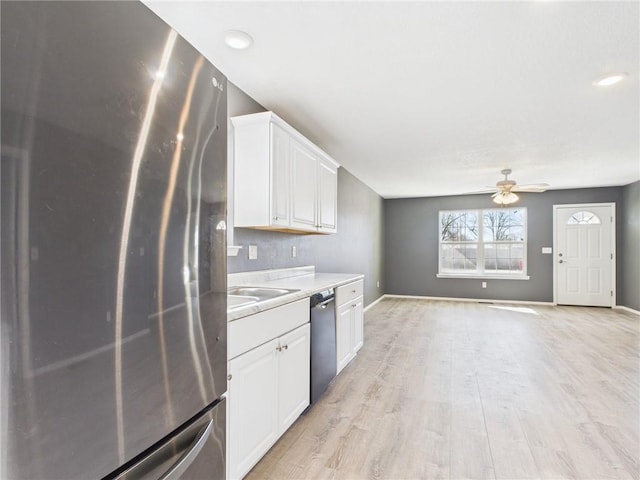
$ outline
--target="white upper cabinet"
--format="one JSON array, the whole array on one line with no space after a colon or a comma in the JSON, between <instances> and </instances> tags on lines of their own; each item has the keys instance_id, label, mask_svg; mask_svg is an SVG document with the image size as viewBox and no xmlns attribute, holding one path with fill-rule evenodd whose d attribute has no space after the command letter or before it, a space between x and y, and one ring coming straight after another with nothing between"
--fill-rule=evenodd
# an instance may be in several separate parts
<instances>
[{"instance_id":1,"label":"white upper cabinet","mask_svg":"<svg viewBox=\"0 0 640 480\"><path fill-rule=\"evenodd\" d=\"M289 225L290 217L290 191L289 187L290 183L290 139L287 133L281 128L276 125L272 125L270 130L272 151L271 158L272 166L271 173L272 189L271 200L272 204L271 211L273 215L271 224L286 227Z\"/></svg>"},{"instance_id":2,"label":"white upper cabinet","mask_svg":"<svg viewBox=\"0 0 640 480\"><path fill-rule=\"evenodd\" d=\"M318 219L318 228L325 232L337 233L337 170L331 165L320 160L318 164L318 205L317 209Z\"/></svg>"},{"instance_id":3,"label":"white upper cabinet","mask_svg":"<svg viewBox=\"0 0 640 480\"><path fill-rule=\"evenodd\" d=\"M318 160L309 149L299 142L294 140L291 146L292 159L291 168L292 175L291 192L291 204L292 210L291 227L304 230L315 230L317 225L316 215L317 192L318 188L317 173L317 168Z\"/></svg>"},{"instance_id":4,"label":"white upper cabinet","mask_svg":"<svg viewBox=\"0 0 640 480\"><path fill-rule=\"evenodd\" d=\"M337 170L340 166L332 158L270 111L232 118L234 145L234 226L307 233L337 233Z\"/></svg>"}]
</instances>

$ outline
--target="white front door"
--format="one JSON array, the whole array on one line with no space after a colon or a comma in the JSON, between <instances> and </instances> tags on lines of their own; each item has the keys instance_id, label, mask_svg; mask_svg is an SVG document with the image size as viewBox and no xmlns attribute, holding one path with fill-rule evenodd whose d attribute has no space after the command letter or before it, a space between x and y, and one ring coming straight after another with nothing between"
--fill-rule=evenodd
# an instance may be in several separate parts
<instances>
[{"instance_id":1,"label":"white front door","mask_svg":"<svg viewBox=\"0 0 640 480\"><path fill-rule=\"evenodd\" d=\"M615 204L586 204L584 205L554 205L555 236L554 241L554 252L556 287L556 303L565 305L604 306L614 306L614 286L615 208Z\"/></svg>"}]
</instances>

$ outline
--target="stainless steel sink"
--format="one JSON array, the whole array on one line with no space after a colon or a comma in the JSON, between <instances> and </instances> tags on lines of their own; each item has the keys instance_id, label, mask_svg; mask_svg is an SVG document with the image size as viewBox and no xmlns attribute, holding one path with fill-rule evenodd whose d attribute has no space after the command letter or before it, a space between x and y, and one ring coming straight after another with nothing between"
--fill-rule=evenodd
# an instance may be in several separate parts
<instances>
[{"instance_id":1,"label":"stainless steel sink","mask_svg":"<svg viewBox=\"0 0 640 480\"><path fill-rule=\"evenodd\" d=\"M239 286L229 288L227 293L228 303L228 309L238 308L249 304L274 298L298 291L298 289L286 289L280 288L258 287Z\"/></svg>"},{"instance_id":2,"label":"stainless steel sink","mask_svg":"<svg viewBox=\"0 0 640 480\"><path fill-rule=\"evenodd\" d=\"M262 298L273 298L300 290L295 289L272 288L264 287L231 287L228 291L228 295L245 296L250 296Z\"/></svg>"},{"instance_id":3,"label":"stainless steel sink","mask_svg":"<svg viewBox=\"0 0 640 480\"><path fill-rule=\"evenodd\" d=\"M245 306L246 305L260 301L258 297L251 296L247 296L233 295L227 294L227 308L228 310Z\"/></svg>"}]
</instances>

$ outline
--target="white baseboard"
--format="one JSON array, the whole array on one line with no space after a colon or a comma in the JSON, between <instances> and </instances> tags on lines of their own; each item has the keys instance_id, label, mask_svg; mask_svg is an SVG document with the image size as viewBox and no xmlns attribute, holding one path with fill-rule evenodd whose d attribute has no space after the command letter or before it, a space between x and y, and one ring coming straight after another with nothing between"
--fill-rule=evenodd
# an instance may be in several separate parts
<instances>
[{"instance_id":1,"label":"white baseboard","mask_svg":"<svg viewBox=\"0 0 640 480\"><path fill-rule=\"evenodd\" d=\"M625 311L636 315L640 316L640 311L632 309L632 308L624 306L616 306L613 308Z\"/></svg>"},{"instance_id":2,"label":"white baseboard","mask_svg":"<svg viewBox=\"0 0 640 480\"><path fill-rule=\"evenodd\" d=\"M425 296L407 295L384 294L365 308L364 311L366 311L385 298L394 298L417 299L425 300L446 301L484 303L513 304L524 304L537 305L554 306L557 304L553 302L527 301L509 300L485 299L446 297ZM640 316L640 311L624 306L617 305L611 308L625 311L636 315Z\"/></svg>"},{"instance_id":3,"label":"white baseboard","mask_svg":"<svg viewBox=\"0 0 640 480\"><path fill-rule=\"evenodd\" d=\"M462 298L450 297L419 296L409 295L401 295L385 294L382 298L386 297L389 298L398 298L417 299L430 300L447 301L483 303L493 303L516 304L539 305L553 306L557 304L551 302L529 301L508 300L488 299Z\"/></svg>"},{"instance_id":4,"label":"white baseboard","mask_svg":"<svg viewBox=\"0 0 640 480\"><path fill-rule=\"evenodd\" d=\"M363 311L364 312L365 312L371 308L383 299L386 295L383 295L381 296L373 302L365 307Z\"/></svg>"}]
</instances>

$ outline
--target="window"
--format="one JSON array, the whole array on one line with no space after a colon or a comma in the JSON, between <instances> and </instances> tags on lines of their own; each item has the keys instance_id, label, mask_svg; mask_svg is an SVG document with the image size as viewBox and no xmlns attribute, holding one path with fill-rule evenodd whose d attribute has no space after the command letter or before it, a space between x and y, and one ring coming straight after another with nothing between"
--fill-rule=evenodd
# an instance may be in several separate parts
<instances>
[{"instance_id":1,"label":"window","mask_svg":"<svg viewBox=\"0 0 640 480\"><path fill-rule=\"evenodd\" d=\"M439 224L440 242L439 276L491 276L524 277L526 273L526 208L501 208L497 209L459 211L441 211Z\"/></svg>"},{"instance_id":2,"label":"window","mask_svg":"<svg viewBox=\"0 0 640 480\"><path fill-rule=\"evenodd\" d=\"M572 215L567 222L567 224L571 225L582 224L580 225L589 224L600 224L601 222L598 216L591 212L585 211L581 211Z\"/></svg>"}]
</instances>

